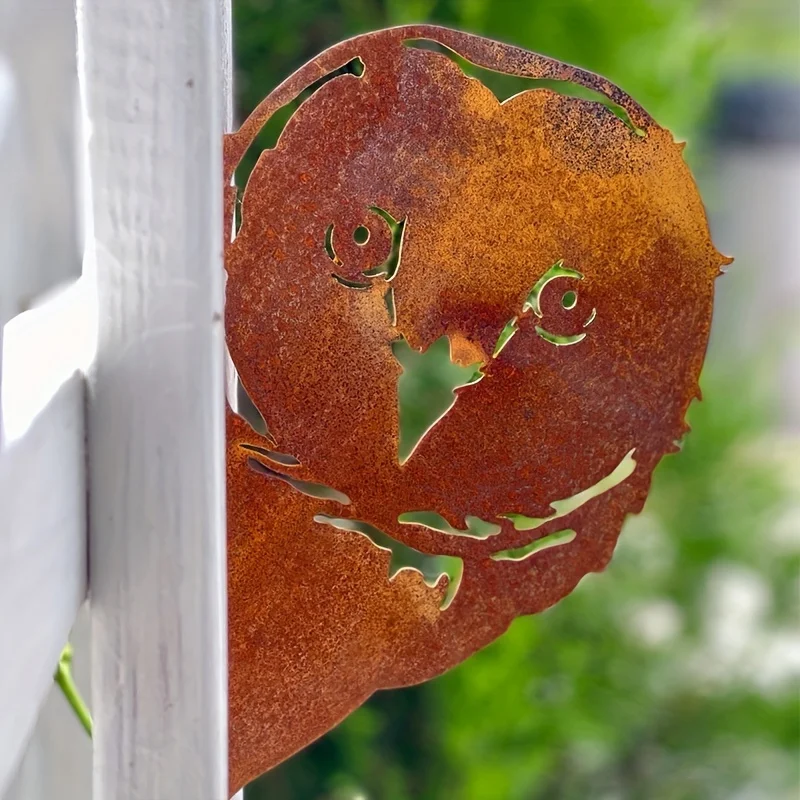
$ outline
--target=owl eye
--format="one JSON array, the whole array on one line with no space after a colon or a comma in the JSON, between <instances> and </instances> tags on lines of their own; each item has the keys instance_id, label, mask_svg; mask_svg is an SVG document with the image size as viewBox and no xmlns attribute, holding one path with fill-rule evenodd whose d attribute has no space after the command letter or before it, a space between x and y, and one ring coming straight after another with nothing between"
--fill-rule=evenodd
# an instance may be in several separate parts
<instances>
[{"instance_id":1,"label":"owl eye","mask_svg":"<svg viewBox=\"0 0 800 800\"><path fill-rule=\"evenodd\" d=\"M523 315L530 310L540 321L544 316L541 300L544 291L549 284L556 279L563 278L578 280L583 280L583 274L576 270L565 267L562 259L548 269L538 280L524 302L522 311ZM541 338L557 346L565 346L579 343L587 336L586 332L565 335L554 333L539 325L535 325L535 331ZM519 329L518 325L519 317L515 315L505 326L501 332L496 344L492 357L497 358L503 349ZM566 290L561 297L560 304L565 311L571 311L577 307L579 293L575 290ZM582 325L584 329L591 325L596 316L596 309L592 309L591 313Z\"/></svg>"},{"instance_id":2,"label":"owl eye","mask_svg":"<svg viewBox=\"0 0 800 800\"><path fill-rule=\"evenodd\" d=\"M563 260L559 260L549 268L537 282L523 305L523 313L531 309L537 318L542 319L543 315L541 304L541 298L544 291L550 282L558 278L568 278L582 281L584 277L581 272L564 266ZM565 346L579 343L587 336L586 332L567 335L561 335L550 331L541 326L536 326L535 329L538 335L545 340L557 346ZM561 305L563 309L569 311L577 307L578 293L574 290L568 290L561 296ZM583 324L584 329L594 321L597 309L593 309L590 315Z\"/></svg>"},{"instance_id":3,"label":"owl eye","mask_svg":"<svg viewBox=\"0 0 800 800\"><path fill-rule=\"evenodd\" d=\"M542 319L541 297L548 284L558 278L570 278L583 281L583 273L564 266L563 260L559 260L548 269L535 284L523 305L523 313L530 309L538 318ZM562 298L562 305L567 309L573 308L577 302L577 291L567 291ZM568 300L572 305L567 305Z\"/></svg>"},{"instance_id":4,"label":"owl eye","mask_svg":"<svg viewBox=\"0 0 800 800\"><path fill-rule=\"evenodd\" d=\"M362 271L360 275L367 280L355 280L347 278L336 272L331 273L331 277L343 287L359 291L370 290L374 285L372 280L376 278L389 283L394 279L400 266L403 239L407 218L395 219L390 212L377 206L370 206L367 210L378 216L387 226L391 235L391 248L387 257L382 263ZM334 224L330 223L325 232L324 246L329 259L338 267L343 265L334 248ZM384 291L384 301L391 325L395 327L397 320L397 313L394 289L390 284ZM352 238L357 247L363 247L369 243L372 231L365 225L358 225L352 232Z\"/></svg>"}]
</instances>

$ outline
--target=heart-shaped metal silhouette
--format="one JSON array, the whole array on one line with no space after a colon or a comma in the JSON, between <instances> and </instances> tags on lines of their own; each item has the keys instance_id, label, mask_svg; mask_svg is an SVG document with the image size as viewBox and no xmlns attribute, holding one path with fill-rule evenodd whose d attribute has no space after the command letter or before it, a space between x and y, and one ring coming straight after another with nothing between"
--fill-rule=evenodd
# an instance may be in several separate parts
<instances>
[{"instance_id":1,"label":"heart-shaped metal silhouette","mask_svg":"<svg viewBox=\"0 0 800 800\"><path fill-rule=\"evenodd\" d=\"M280 107L305 96L272 148L261 153L236 212L236 189L226 192L226 232L241 218L227 252L227 344L244 386L269 427L261 436L232 411L228 418L228 463L231 791L327 731L377 689L407 685L437 676L501 634L516 615L538 613L568 594L584 575L607 565L626 515L641 510L655 466L686 432L685 412L695 397L708 336L715 279L726 261L711 244L704 209L678 143L624 92L601 77L515 47L434 26L411 26L372 33L341 43L309 62L267 97L225 145L225 185L258 132ZM532 88L503 102L467 72L471 65L533 79ZM441 407L432 422L419 421L404 403L417 382ZM417 377L427 369L434 384L443 368L454 381L443 394ZM593 91L598 100L577 99L558 90L576 85Z\"/></svg>"}]
</instances>

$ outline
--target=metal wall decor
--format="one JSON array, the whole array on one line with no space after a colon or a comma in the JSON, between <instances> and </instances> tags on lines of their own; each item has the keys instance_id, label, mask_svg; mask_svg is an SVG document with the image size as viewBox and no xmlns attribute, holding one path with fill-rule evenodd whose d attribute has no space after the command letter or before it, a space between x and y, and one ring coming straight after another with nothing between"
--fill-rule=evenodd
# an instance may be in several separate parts
<instances>
[{"instance_id":1,"label":"metal wall decor","mask_svg":"<svg viewBox=\"0 0 800 800\"><path fill-rule=\"evenodd\" d=\"M227 189L225 231L240 223L225 252L227 344L244 386L267 425L261 435L232 411L228 419L229 614L231 792L324 733L378 689L418 683L436 676L500 635L517 615L540 612L568 594L583 576L608 564L625 516L642 508L655 466L686 432L685 412L695 397L709 331L715 279L727 260L712 246L704 209L678 143L623 91L597 75L515 47L447 29L421 25L379 31L338 44L305 65L267 97L225 145L225 185L260 130L277 110L303 95L274 148L261 152L237 209L237 189ZM444 355L453 385L435 419L415 422L402 400L416 369ZM531 88L503 102L469 72L473 66L532 79ZM578 85L595 93L598 100L577 99L558 90Z\"/></svg>"}]
</instances>

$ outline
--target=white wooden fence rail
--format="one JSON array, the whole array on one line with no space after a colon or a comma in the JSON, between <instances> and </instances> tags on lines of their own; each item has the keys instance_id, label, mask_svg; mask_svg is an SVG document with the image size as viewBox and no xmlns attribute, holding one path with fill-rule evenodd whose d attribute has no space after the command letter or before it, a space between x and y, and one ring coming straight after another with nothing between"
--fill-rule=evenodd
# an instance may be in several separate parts
<instances>
[{"instance_id":1,"label":"white wooden fence rail","mask_svg":"<svg viewBox=\"0 0 800 800\"><path fill-rule=\"evenodd\" d=\"M74 364L60 364L64 384L52 386L52 395L25 434L0 450L0 793L1 797L22 755L51 682L54 669L86 590L86 527L84 473L83 383L76 353ZM80 273L79 230L77 223L77 93L74 14L69 3L41 0L4 0L0 9L0 326L30 306L39 296ZM18 375L17 384L4 386L4 419L11 407L29 399L45 354L30 341L30 372ZM36 312L40 331L57 304L52 302ZM16 337L17 346L26 347L25 332ZM68 330L52 334L67 338ZM36 325L23 329L35 333Z\"/></svg>"},{"instance_id":2,"label":"white wooden fence rail","mask_svg":"<svg viewBox=\"0 0 800 800\"><path fill-rule=\"evenodd\" d=\"M78 71L75 65L76 20L72 0L1 0L0 23L0 328L52 287L79 274L82 231L87 231L82 286L67 289L73 321L97 317L97 348L88 371L72 325L59 312L64 300L46 300L35 313L38 350L21 325L8 329L4 388L0 430L13 404L24 403L30 375L9 365L29 357L32 373L57 351L60 380L32 424L0 448L0 798L4 795L29 740L63 646L86 593L86 548L90 553L92 705L95 722L92 797L96 800L227 799L227 693L224 483L224 385L221 143L223 128L230 124L230 7L224 0L79 0L77 12ZM81 72L88 180L84 201L79 201L80 132L75 91ZM42 333L60 347L41 347ZM82 202L89 211L83 226L78 211ZM75 798L65 784L59 800ZM83 736L76 720L73 736Z\"/></svg>"}]
</instances>

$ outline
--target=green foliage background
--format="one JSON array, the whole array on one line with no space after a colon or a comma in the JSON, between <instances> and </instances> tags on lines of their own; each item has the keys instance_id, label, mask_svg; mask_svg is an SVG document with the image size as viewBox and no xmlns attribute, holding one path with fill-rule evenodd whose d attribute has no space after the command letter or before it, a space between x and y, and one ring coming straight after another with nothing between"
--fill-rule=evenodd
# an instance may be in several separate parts
<instances>
[{"instance_id":1,"label":"green foliage background","mask_svg":"<svg viewBox=\"0 0 800 800\"><path fill-rule=\"evenodd\" d=\"M800 730L796 685L775 666L797 642L798 537L770 535L789 526L800 486L791 484L799 453L778 439L769 402L770 364L741 364L719 348L703 379L705 400L689 412L693 430L680 454L661 463L644 515L630 519L611 567L604 574L587 577L574 594L543 615L518 620L504 637L444 677L420 687L379 694L334 731L248 788L247 800L311 799L448 800L615 798L674 800L729 798L780 800L797 797ZM661 0L234 0L239 116L243 115L297 66L332 43L361 31L425 19L502 39L598 71L620 84L678 137L697 142L719 80L736 74L773 73L794 65L799 42L796 15L781 2Z\"/></svg>"}]
</instances>

